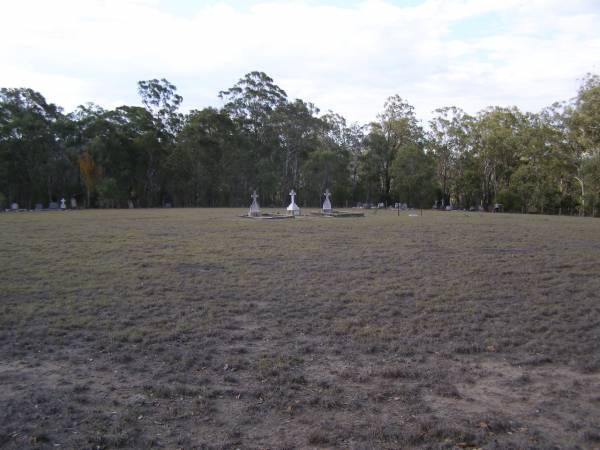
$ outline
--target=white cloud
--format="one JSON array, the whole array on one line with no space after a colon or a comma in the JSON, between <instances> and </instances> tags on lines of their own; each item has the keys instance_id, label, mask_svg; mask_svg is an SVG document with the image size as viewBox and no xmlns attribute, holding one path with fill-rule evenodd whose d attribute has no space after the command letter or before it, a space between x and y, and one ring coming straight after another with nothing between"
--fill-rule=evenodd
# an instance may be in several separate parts
<instances>
[{"instance_id":1,"label":"white cloud","mask_svg":"<svg viewBox=\"0 0 600 450\"><path fill-rule=\"evenodd\" d=\"M266 71L292 98L299 97L316 104L323 111L331 109L353 120L368 122L380 111L387 96L397 93L416 106L418 115L426 120L434 108L453 104L473 113L491 104L515 105L532 111L575 94L579 78L589 71L600 72L600 9L594 1L522 0L427 0L415 7L402 7L383 0L365 1L347 8L296 1L263 2L241 9L225 2L205 4L184 17L165 11L158 0L53 0L17 0L3 4L0 53L3 64L0 85L32 87L68 110L90 100L110 108L122 102L137 103L136 80L165 76L178 87L187 109L219 104L217 92L233 85L244 74L252 70Z\"/></svg>"}]
</instances>

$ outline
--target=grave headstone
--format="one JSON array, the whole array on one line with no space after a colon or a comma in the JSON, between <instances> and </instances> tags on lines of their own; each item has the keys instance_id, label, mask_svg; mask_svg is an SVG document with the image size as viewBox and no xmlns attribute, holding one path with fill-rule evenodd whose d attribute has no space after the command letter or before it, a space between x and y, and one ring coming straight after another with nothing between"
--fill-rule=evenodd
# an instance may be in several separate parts
<instances>
[{"instance_id":1,"label":"grave headstone","mask_svg":"<svg viewBox=\"0 0 600 450\"><path fill-rule=\"evenodd\" d=\"M77 207L77 202L75 198L73 196L70 200L71 207L72 209L76 209Z\"/></svg>"},{"instance_id":2,"label":"grave headstone","mask_svg":"<svg viewBox=\"0 0 600 450\"><path fill-rule=\"evenodd\" d=\"M129 209L133 209L134 208L134 204L132 200L128 200L128 207Z\"/></svg>"},{"instance_id":3,"label":"grave headstone","mask_svg":"<svg viewBox=\"0 0 600 450\"><path fill-rule=\"evenodd\" d=\"M10 205L10 209L13 211L15 211L19 209L19 207L18 203L14 202Z\"/></svg>"},{"instance_id":4,"label":"grave headstone","mask_svg":"<svg viewBox=\"0 0 600 450\"><path fill-rule=\"evenodd\" d=\"M39 210L38 211L43 209L43 204L41 203L36 203L35 206L35 210Z\"/></svg>"},{"instance_id":5,"label":"grave headstone","mask_svg":"<svg viewBox=\"0 0 600 450\"><path fill-rule=\"evenodd\" d=\"M330 198L331 194L329 190L330 189L326 189L325 194L324 192L325 200L322 206L322 210L324 214L330 214L333 212L331 203Z\"/></svg>"},{"instance_id":6,"label":"grave headstone","mask_svg":"<svg viewBox=\"0 0 600 450\"><path fill-rule=\"evenodd\" d=\"M300 215L300 210L298 206L297 206L295 202L296 192L292 189L289 194L291 197L291 202L287 208L288 214L294 216Z\"/></svg>"},{"instance_id":7,"label":"grave headstone","mask_svg":"<svg viewBox=\"0 0 600 450\"><path fill-rule=\"evenodd\" d=\"M48 208L48 209L52 210L56 210L59 209L59 204L56 202L50 202Z\"/></svg>"},{"instance_id":8,"label":"grave headstone","mask_svg":"<svg viewBox=\"0 0 600 450\"><path fill-rule=\"evenodd\" d=\"M60 208L61 210L65 210L66 208L66 202L65 198L61 198L60 203Z\"/></svg>"},{"instance_id":9,"label":"grave headstone","mask_svg":"<svg viewBox=\"0 0 600 450\"><path fill-rule=\"evenodd\" d=\"M257 201L258 196L255 190L251 196L253 200L249 210L249 216L254 217L258 217L261 215L259 205Z\"/></svg>"},{"instance_id":10,"label":"grave headstone","mask_svg":"<svg viewBox=\"0 0 600 450\"><path fill-rule=\"evenodd\" d=\"M164 204L164 207L167 208L171 208L172 206L172 204L168 202Z\"/></svg>"}]
</instances>

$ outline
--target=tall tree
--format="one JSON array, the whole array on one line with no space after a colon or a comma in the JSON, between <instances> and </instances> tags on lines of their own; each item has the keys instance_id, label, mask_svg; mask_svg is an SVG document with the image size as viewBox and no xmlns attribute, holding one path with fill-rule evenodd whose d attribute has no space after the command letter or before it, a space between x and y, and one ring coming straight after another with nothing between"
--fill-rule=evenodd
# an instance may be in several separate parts
<instances>
[{"instance_id":1,"label":"tall tree","mask_svg":"<svg viewBox=\"0 0 600 450\"><path fill-rule=\"evenodd\" d=\"M31 208L34 202L57 200L58 196L66 195L61 173L66 157L58 130L59 121L63 120L62 110L54 104L48 103L41 94L31 89L11 89L1 88L0 96L0 171L5 174L0 190L5 192L10 201L16 201Z\"/></svg>"},{"instance_id":2,"label":"tall tree","mask_svg":"<svg viewBox=\"0 0 600 450\"><path fill-rule=\"evenodd\" d=\"M320 146L320 137L324 134L325 123L317 117L318 109L311 104L298 99L293 102L282 103L275 109L273 117L273 124L276 130L281 151L279 158L281 166L281 180L279 188L282 192L287 192L292 188L299 189L301 162L308 158L311 152Z\"/></svg>"},{"instance_id":3,"label":"tall tree","mask_svg":"<svg viewBox=\"0 0 600 450\"><path fill-rule=\"evenodd\" d=\"M182 116L178 111L183 99L177 92L177 87L162 77L162 80L155 79L147 80L138 82L138 92L146 109L151 113L155 121L156 128L164 135L163 138L173 138L181 128Z\"/></svg>"},{"instance_id":4,"label":"tall tree","mask_svg":"<svg viewBox=\"0 0 600 450\"><path fill-rule=\"evenodd\" d=\"M435 159L437 179L441 193L441 207L453 203L461 203L460 195L456 190L455 182L458 176L457 171L457 162L460 154L471 151L469 135L473 122L472 118L459 108L455 107L446 107L434 110L437 115L430 122L429 143Z\"/></svg>"},{"instance_id":5,"label":"tall tree","mask_svg":"<svg viewBox=\"0 0 600 450\"><path fill-rule=\"evenodd\" d=\"M384 105L384 110L378 117L378 122L371 123L371 129L366 139L366 144L368 151L369 165L376 170L379 186L379 200L388 202L392 199L390 195L392 179L391 166L398 152L403 148L422 145L423 137L423 130L419 125L414 112L414 107L405 102L400 96L396 95L389 98Z\"/></svg>"},{"instance_id":6,"label":"tall tree","mask_svg":"<svg viewBox=\"0 0 600 450\"><path fill-rule=\"evenodd\" d=\"M236 191L237 179L237 171L243 169L238 165L237 156L239 149L239 145L234 124L226 114L213 108L207 108L199 111L195 110L190 113L179 136L177 144L168 161L169 171L172 175L169 182L170 189L174 192L176 204L187 206L214 206L230 204L236 196L243 194Z\"/></svg>"},{"instance_id":7,"label":"tall tree","mask_svg":"<svg viewBox=\"0 0 600 450\"><path fill-rule=\"evenodd\" d=\"M481 166L482 182L481 190L483 196L482 201L485 207L496 202L503 202L499 194L509 188L510 177L517 168L521 152L520 141L523 122L523 114L516 108L503 108L495 107L482 111L478 116L474 132L474 148Z\"/></svg>"},{"instance_id":8,"label":"tall tree","mask_svg":"<svg viewBox=\"0 0 600 450\"><path fill-rule=\"evenodd\" d=\"M593 199L600 196L600 186L596 181L598 177L595 171L596 163L600 153L600 76L588 74L584 79L578 92L569 122L570 122L571 135L577 144L576 156L578 173L576 179L581 186L581 213L585 214L586 189Z\"/></svg>"},{"instance_id":9,"label":"tall tree","mask_svg":"<svg viewBox=\"0 0 600 450\"><path fill-rule=\"evenodd\" d=\"M410 206L422 208L428 207L432 204L435 194L435 162L433 156L424 152L423 147L416 144L403 146L399 151L392 165L391 172L393 176L393 192L398 200L406 203Z\"/></svg>"},{"instance_id":10,"label":"tall tree","mask_svg":"<svg viewBox=\"0 0 600 450\"><path fill-rule=\"evenodd\" d=\"M279 138L273 117L276 109L287 103L287 95L269 76L262 72L255 71L247 74L231 88L220 92L219 97L225 102L223 110L235 123L244 142L242 147L244 151L239 153L238 157L244 169L239 178L241 192L245 192L244 200L247 200L247 193L254 189L260 189L262 200L268 203L276 199L280 202L281 194L278 189L280 164L282 154L279 143Z\"/></svg>"}]
</instances>

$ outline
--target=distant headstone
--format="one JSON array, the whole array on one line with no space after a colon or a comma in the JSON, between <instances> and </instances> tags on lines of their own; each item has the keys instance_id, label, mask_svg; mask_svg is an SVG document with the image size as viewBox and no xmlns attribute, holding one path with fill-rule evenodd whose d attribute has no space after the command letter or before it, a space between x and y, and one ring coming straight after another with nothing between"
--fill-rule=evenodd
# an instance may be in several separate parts
<instances>
[{"instance_id":1,"label":"distant headstone","mask_svg":"<svg viewBox=\"0 0 600 450\"><path fill-rule=\"evenodd\" d=\"M10 209L14 211L18 210L19 208L19 207L18 203L14 202L10 205Z\"/></svg>"},{"instance_id":2,"label":"distant headstone","mask_svg":"<svg viewBox=\"0 0 600 450\"><path fill-rule=\"evenodd\" d=\"M60 203L60 208L61 210L65 210L66 208L66 202L65 198L61 198Z\"/></svg>"},{"instance_id":3,"label":"distant headstone","mask_svg":"<svg viewBox=\"0 0 600 450\"><path fill-rule=\"evenodd\" d=\"M134 208L134 204L132 200L128 200L128 207L129 209L133 209Z\"/></svg>"},{"instance_id":4,"label":"distant headstone","mask_svg":"<svg viewBox=\"0 0 600 450\"><path fill-rule=\"evenodd\" d=\"M48 209L52 210L56 210L59 209L59 204L56 202L50 202L48 208Z\"/></svg>"},{"instance_id":5,"label":"distant headstone","mask_svg":"<svg viewBox=\"0 0 600 450\"><path fill-rule=\"evenodd\" d=\"M300 215L300 210L298 206L296 205L295 200L296 192L292 189L289 194L291 197L291 202L287 208L288 214L294 216Z\"/></svg>"},{"instance_id":6,"label":"distant headstone","mask_svg":"<svg viewBox=\"0 0 600 450\"><path fill-rule=\"evenodd\" d=\"M325 198L324 204L323 202L322 209L323 213L327 214L331 214L333 212L331 203L330 198L331 194L328 188L325 192L324 194Z\"/></svg>"},{"instance_id":7,"label":"distant headstone","mask_svg":"<svg viewBox=\"0 0 600 450\"><path fill-rule=\"evenodd\" d=\"M251 205L249 211L248 215L252 217L257 217L261 216L259 205L257 201L258 196L255 190L251 196L253 200Z\"/></svg>"},{"instance_id":8,"label":"distant headstone","mask_svg":"<svg viewBox=\"0 0 600 450\"><path fill-rule=\"evenodd\" d=\"M75 198L73 196L70 200L71 207L72 209L76 209L77 207L77 202Z\"/></svg>"},{"instance_id":9,"label":"distant headstone","mask_svg":"<svg viewBox=\"0 0 600 450\"><path fill-rule=\"evenodd\" d=\"M171 203L168 203L168 202L164 204L165 209L166 208L170 208L172 207Z\"/></svg>"},{"instance_id":10,"label":"distant headstone","mask_svg":"<svg viewBox=\"0 0 600 450\"><path fill-rule=\"evenodd\" d=\"M42 210L43 208L43 204L41 203L36 203L35 206L35 210Z\"/></svg>"}]
</instances>

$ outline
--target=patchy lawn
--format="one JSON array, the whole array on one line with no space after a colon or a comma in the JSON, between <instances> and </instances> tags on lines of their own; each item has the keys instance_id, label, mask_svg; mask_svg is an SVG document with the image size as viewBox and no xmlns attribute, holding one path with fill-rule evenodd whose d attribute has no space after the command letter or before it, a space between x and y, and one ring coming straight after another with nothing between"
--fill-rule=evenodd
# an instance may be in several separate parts
<instances>
[{"instance_id":1,"label":"patchy lawn","mask_svg":"<svg viewBox=\"0 0 600 450\"><path fill-rule=\"evenodd\" d=\"M0 447L11 448L369 448L600 448L600 219L425 211L422 217L397 216L395 211L367 211L366 218L265 221L238 218L241 209L154 209L0 214Z\"/></svg>"}]
</instances>

